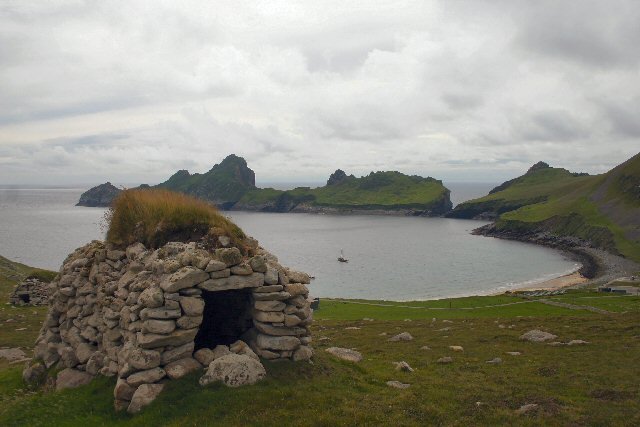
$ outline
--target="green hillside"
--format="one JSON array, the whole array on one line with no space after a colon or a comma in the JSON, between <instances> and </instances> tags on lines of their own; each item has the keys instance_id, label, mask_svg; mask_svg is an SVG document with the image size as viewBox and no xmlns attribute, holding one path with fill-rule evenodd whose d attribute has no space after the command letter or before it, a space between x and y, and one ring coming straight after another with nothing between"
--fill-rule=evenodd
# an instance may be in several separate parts
<instances>
[{"instance_id":1,"label":"green hillside","mask_svg":"<svg viewBox=\"0 0 640 427\"><path fill-rule=\"evenodd\" d=\"M640 257L640 153L605 174L593 176L571 173L563 169L549 167L545 164L538 164L524 175L498 187L487 196L466 202L458 206L449 216L455 217L497 217L495 228L496 232L521 234L547 232L560 236L570 236L580 238L594 245L639 261Z\"/></svg>"},{"instance_id":2,"label":"green hillside","mask_svg":"<svg viewBox=\"0 0 640 427\"><path fill-rule=\"evenodd\" d=\"M214 166L207 172L203 174L191 174L185 170L178 171L167 180L156 187L182 192L206 200L214 202L223 209L229 208L243 196L246 192L255 188L255 174L247 165L246 160L233 154L226 157L221 163Z\"/></svg>"},{"instance_id":3,"label":"green hillside","mask_svg":"<svg viewBox=\"0 0 640 427\"><path fill-rule=\"evenodd\" d=\"M339 169L330 178L326 186L316 188L302 187L287 191L275 190L270 188L249 190L233 209L281 212L298 211L340 211L361 210L365 211L380 210L388 211L392 210L407 211L415 214L432 215L442 215L452 208L448 189L444 187L441 181L429 177L409 176L396 171L374 172L358 179L352 175L348 176Z\"/></svg>"}]
</instances>

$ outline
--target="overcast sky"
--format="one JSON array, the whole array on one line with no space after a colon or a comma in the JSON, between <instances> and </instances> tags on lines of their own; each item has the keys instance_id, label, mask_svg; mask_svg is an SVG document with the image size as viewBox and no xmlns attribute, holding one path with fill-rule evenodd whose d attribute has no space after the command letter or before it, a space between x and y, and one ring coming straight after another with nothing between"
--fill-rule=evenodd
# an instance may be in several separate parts
<instances>
[{"instance_id":1,"label":"overcast sky","mask_svg":"<svg viewBox=\"0 0 640 427\"><path fill-rule=\"evenodd\" d=\"M231 152L245 157L260 182L325 180L337 167L360 176L374 170L394 170L452 181L501 181L520 174L539 159L575 171L602 173L640 151L640 1L479 1L238 1L36 1L0 1L0 184L132 183L159 183L180 168L203 173Z\"/></svg>"}]
</instances>

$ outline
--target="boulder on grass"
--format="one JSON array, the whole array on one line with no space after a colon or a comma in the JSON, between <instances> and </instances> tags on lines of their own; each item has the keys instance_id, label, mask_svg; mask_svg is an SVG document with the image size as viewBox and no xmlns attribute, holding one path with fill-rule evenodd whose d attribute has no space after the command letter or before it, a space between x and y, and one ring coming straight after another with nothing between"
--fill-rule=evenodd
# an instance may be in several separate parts
<instances>
[{"instance_id":1,"label":"boulder on grass","mask_svg":"<svg viewBox=\"0 0 640 427\"><path fill-rule=\"evenodd\" d=\"M58 373L56 380L56 389L57 391L69 388L75 388L87 384L91 381L93 377L89 374L85 372L70 368L66 368Z\"/></svg>"},{"instance_id":2,"label":"boulder on grass","mask_svg":"<svg viewBox=\"0 0 640 427\"><path fill-rule=\"evenodd\" d=\"M211 362L205 374L199 380L200 385L204 386L214 382L221 381L229 387L236 387L253 384L263 379L266 375L266 371L261 363L253 358L245 355L233 354L229 354L218 358Z\"/></svg>"}]
</instances>

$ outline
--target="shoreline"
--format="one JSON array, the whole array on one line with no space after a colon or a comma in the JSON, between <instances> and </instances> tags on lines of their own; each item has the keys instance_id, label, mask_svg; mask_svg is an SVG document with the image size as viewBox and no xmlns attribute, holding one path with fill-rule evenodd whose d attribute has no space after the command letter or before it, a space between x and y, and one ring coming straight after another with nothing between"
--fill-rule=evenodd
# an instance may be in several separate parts
<instances>
[{"instance_id":1,"label":"shoreline","mask_svg":"<svg viewBox=\"0 0 640 427\"><path fill-rule=\"evenodd\" d=\"M547 234L519 234L511 232L507 233L496 231L493 227L496 223L492 223L473 230L472 234L501 239L517 241L555 249L561 251L568 257L583 265L575 272L542 282L534 286L524 286L513 290L526 290L537 289L552 290L564 288L604 284L614 279L636 273L640 270L640 265L634 261L601 249L591 248L585 240L577 243L575 239L551 236Z\"/></svg>"},{"instance_id":2,"label":"shoreline","mask_svg":"<svg viewBox=\"0 0 640 427\"><path fill-rule=\"evenodd\" d=\"M574 272L550 279L534 284L529 284L517 287L505 292L496 293L490 295L501 295L508 292L517 292L539 290L551 291L574 287L574 286L586 284L590 280L584 276L578 271Z\"/></svg>"}]
</instances>

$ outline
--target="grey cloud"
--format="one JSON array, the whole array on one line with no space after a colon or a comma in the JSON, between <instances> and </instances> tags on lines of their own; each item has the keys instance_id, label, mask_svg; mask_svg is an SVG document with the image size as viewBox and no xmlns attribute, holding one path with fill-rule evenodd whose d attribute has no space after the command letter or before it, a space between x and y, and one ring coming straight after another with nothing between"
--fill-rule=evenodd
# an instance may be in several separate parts
<instances>
[{"instance_id":1,"label":"grey cloud","mask_svg":"<svg viewBox=\"0 0 640 427\"><path fill-rule=\"evenodd\" d=\"M384 168L452 178L456 176L507 176L539 160L555 160L574 169L598 172L636 153L640 128L634 115L639 109L640 3L629 1L475 1L292 2L275 0L259 7L232 1L185 0L178 5L153 2L60 2L32 5L23 1L2 2L0 12L0 181L17 183L36 180L111 180L115 182L157 182L179 168L202 173L231 152L246 157L261 180L326 178L337 166L356 174Z\"/></svg>"},{"instance_id":2,"label":"grey cloud","mask_svg":"<svg viewBox=\"0 0 640 427\"><path fill-rule=\"evenodd\" d=\"M588 135L588 129L568 112L563 110L548 110L534 113L513 125L520 128L515 129L515 134L520 134L523 139L530 141L565 141L569 142Z\"/></svg>"},{"instance_id":3,"label":"grey cloud","mask_svg":"<svg viewBox=\"0 0 640 427\"><path fill-rule=\"evenodd\" d=\"M553 1L545 1L531 2L519 10L525 12L517 15L521 30L515 39L516 44L531 52L565 61L567 60L598 68L607 68L621 66L636 66L640 60L640 13L637 2L630 0L604 2L593 0L570 0L561 2Z\"/></svg>"},{"instance_id":4,"label":"grey cloud","mask_svg":"<svg viewBox=\"0 0 640 427\"><path fill-rule=\"evenodd\" d=\"M456 110L472 110L477 108L482 105L483 101L482 97L477 95L472 94L458 93L446 93L442 95L442 99L451 109Z\"/></svg>"},{"instance_id":5,"label":"grey cloud","mask_svg":"<svg viewBox=\"0 0 640 427\"><path fill-rule=\"evenodd\" d=\"M613 101L603 106L604 113L611 123L612 131L617 135L630 138L640 138L640 121L639 117L640 107L640 97L622 103L620 100Z\"/></svg>"}]
</instances>

